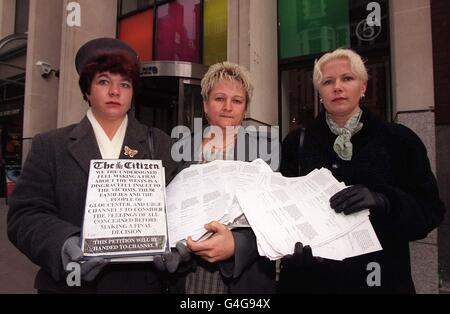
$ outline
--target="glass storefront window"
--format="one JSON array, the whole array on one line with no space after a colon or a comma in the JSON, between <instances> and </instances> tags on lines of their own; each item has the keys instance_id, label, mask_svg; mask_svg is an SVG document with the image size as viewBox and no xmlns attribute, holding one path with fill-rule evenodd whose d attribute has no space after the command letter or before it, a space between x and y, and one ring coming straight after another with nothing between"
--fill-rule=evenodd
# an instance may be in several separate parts
<instances>
[{"instance_id":1,"label":"glass storefront window","mask_svg":"<svg viewBox=\"0 0 450 314\"><path fill-rule=\"evenodd\" d=\"M201 95L201 90L200 81L190 80L183 80L182 85L183 83L183 124L187 126L192 130L194 129L194 118L204 118L203 109L203 101ZM207 121L203 121L203 124L206 125Z\"/></svg>"},{"instance_id":2,"label":"glass storefront window","mask_svg":"<svg viewBox=\"0 0 450 314\"><path fill-rule=\"evenodd\" d=\"M380 0L376 1L366 0L350 0L350 25L351 45L352 49L359 51L370 49L370 50L383 48L388 50L389 46L389 17L388 0ZM376 13L380 13L378 25L367 26L367 19L374 23L378 18Z\"/></svg>"},{"instance_id":3,"label":"glass storefront window","mask_svg":"<svg viewBox=\"0 0 450 314\"><path fill-rule=\"evenodd\" d=\"M283 71L281 76L282 109L282 116L283 122L282 133L283 137L296 128L308 126L312 121L320 110L318 100L312 84L313 68L311 66Z\"/></svg>"},{"instance_id":4,"label":"glass storefront window","mask_svg":"<svg viewBox=\"0 0 450 314\"><path fill-rule=\"evenodd\" d=\"M150 126L159 128L170 134L173 127L177 125L177 113L179 89L179 79L176 77L157 77L157 79L142 79L142 87L136 97L135 117L140 121Z\"/></svg>"},{"instance_id":5,"label":"glass storefront window","mask_svg":"<svg viewBox=\"0 0 450 314\"><path fill-rule=\"evenodd\" d=\"M201 22L201 4L200 0L178 0L161 5L157 7L157 21L156 44L156 51L155 60L165 60L184 61L200 63L200 44Z\"/></svg>"},{"instance_id":6,"label":"glass storefront window","mask_svg":"<svg viewBox=\"0 0 450 314\"><path fill-rule=\"evenodd\" d=\"M283 0L278 2L279 10L280 32L280 55L281 59L310 55L332 50L338 47L350 47L349 14L349 0Z\"/></svg>"},{"instance_id":7,"label":"glass storefront window","mask_svg":"<svg viewBox=\"0 0 450 314\"><path fill-rule=\"evenodd\" d=\"M361 105L384 120L391 120L391 96L389 34L389 15L388 0L381 0L375 1L365 0L279 0L280 47L281 103L281 126L283 139L291 131L299 127L307 127L317 115L323 109L319 101L319 95L313 90L312 75L315 59L319 58L322 54L340 47L348 47L358 52L366 62L369 74L368 86L365 98Z\"/></svg>"},{"instance_id":8,"label":"glass storefront window","mask_svg":"<svg viewBox=\"0 0 450 314\"><path fill-rule=\"evenodd\" d=\"M228 0L204 0L203 30L203 63L208 65L227 60L227 40Z\"/></svg>"},{"instance_id":9,"label":"glass storefront window","mask_svg":"<svg viewBox=\"0 0 450 314\"><path fill-rule=\"evenodd\" d=\"M154 0L122 0L120 1L119 12L119 16L121 16L137 11L150 7L154 6Z\"/></svg>"},{"instance_id":10,"label":"glass storefront window","mask_svg":"<svg viewBox=\"0 0 450 314\"><path fill-rule=\"evenodd\" d=\"M118 26L118 38L127 43L138 53L141 61L147 61L152 60L153 56L152 52L153 48L153 20L154 18L152 9L150 9L120 20Z\"/></svg>"},{"instance_id":11,"label":"glass storefront window","mask_svg":"<svg viewBox=\"0 0 450 314\"><path fill-rule=\"evenodd\" d=\"M29 4L29 0L16 0L16 4L15 25L15 33L18 34L24 33L28 31L28 26Z\"/></svg>"},{"instance_id":12,"label":"glass storefront window","mask_svg":"<svg viewBox=\"0 0 450 314\"><path fill-rule=\"evenodd\" d=\"M390 101L391 97L390 92L390 66L389 57L381 55L380 56L372 55L367 58L366 65L369 75L369 79L364 99L361 104L363 106L383 120L388 120L391 114L390 109Z\"/></svg>"}]
</instances>

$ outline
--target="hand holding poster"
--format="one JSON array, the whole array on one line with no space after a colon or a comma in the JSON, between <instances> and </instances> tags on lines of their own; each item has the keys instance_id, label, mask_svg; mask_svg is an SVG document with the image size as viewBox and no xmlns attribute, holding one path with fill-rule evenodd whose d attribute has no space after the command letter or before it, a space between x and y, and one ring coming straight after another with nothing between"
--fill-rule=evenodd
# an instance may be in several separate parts
<instances>
[{"instance_id":1,"label":"hand holding poster","mask_svg":"<svg viewBox=\"0 0 450 314\"><path fill-rule=\"evenodd\" d=\"M168 246L167 223L166 219L164 169L161 161L155 160L91 160L82 235L82 250L85 256L89 257L98 256L109 257L138 256L160 254L166 251Z\"/></svg>"}]
</instances>

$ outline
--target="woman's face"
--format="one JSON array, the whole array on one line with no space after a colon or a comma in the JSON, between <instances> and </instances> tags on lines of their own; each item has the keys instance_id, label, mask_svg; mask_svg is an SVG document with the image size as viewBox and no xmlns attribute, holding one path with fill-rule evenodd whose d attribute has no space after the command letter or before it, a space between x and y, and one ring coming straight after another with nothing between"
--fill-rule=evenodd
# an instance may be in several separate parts
<instances>
[{"instance_id":1,"label":"woman's face","mask_svg":"<svg viewBox=\"0 0 450 314\"><path fill-rule=\"evenodd\" d=\"M366 90L367 83L362 81L352 72L349 59L344 58L332 60L322 65L322 79L319 85L319 92L326 110L335 120L347 121L358 109L361 96L363 96Z\"/></svg>"},{"instance_id":2,"label":"woman's face","mask_svg":"<svg viewBox=\"0 0 450 314\"><path fill-rule=\"evenodd\" d=\"M93 113L96 118L100 120L117 121L124 118L130 108L133 95L133 90L132 81L119 74L113 74L109 72L103 72L101 73L96 73L91 83L90 92L88 96Z\"/></svg>"},{"instance_id":3,"label":"woman's face","mask_svg":"<svg viewBox=\"0 0 450 314\"><path fill-rule=\"evenodd\" d=\"M208 99L204 103L204 110L208 117L208 121L212 125L218 126L224 130L228 126L236 126L240 125L245 116L246 108L246 94L244 89L238 81L220 80L214 86L208 96Z\"/></svg>"}]
</instances>

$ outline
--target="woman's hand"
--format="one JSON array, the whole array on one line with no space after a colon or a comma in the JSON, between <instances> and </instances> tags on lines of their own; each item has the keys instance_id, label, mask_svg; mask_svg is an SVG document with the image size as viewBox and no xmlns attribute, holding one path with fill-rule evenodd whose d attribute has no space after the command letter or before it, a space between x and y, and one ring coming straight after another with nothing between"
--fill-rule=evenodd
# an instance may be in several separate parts
<instances>
[{"instance_id":1,"label":"woman's hand","mask_svg":"<svg viewBox=\"0 0 450 314\"><path fill-rule=\"evenodd\" d=\"M389 213L390 204L388 198L382 194L372 191L362 185L355 185L340 191L330 198L330 206L337 214L342 212L346 215L349 215L365 209L369 209L380 213L387 214Z\"/></svg>"},{"instance_id":2,"label":"woman's hand","mask_svg":"<svg viewBox=\"0 0 450 314\"><path fill-rule=\"evenodd\" d=\"M195 254L199 256L210 263L214 263L226 260L234 255L235 247L234 238L231 231L224 225L215 221L214 221L204 226L206 230L214 233L209 239L201 241L193 241L191 237L188 237L187 242L187 247Z\"/></svg>"}]
</instances>

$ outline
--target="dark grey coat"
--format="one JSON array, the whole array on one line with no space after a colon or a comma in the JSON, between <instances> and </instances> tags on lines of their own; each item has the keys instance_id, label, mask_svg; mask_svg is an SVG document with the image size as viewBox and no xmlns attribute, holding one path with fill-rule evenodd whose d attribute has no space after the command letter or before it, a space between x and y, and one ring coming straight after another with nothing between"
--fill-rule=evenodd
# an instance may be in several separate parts
<instances>
[{"instance_id":1,"label":"dark grey coat","mask_svg":"<svg viewBox=\"0 0 450 314\"><path fill-rule=\"evenodd\" d=\"M80 123L34 136L32 147L10 200L10 207L7 220L8 235L11 242L32 261L41 267L35 279L35 289L53 292L78 292L89 293L93 292L142 293L150 292L159 293L165 289L164 281L160 274L154 270L152 263L144 263L116 265L107 265L93 283L82 282L81 288L69 288L66 284L66 275L63 270L61 258L61 248L67 238L80 232L83 219L90 159L102 159L91 124L86 116ZM146 159L150 157L148 141L148 128L130 116L123 145L139 151L133 159ZM166 170L166 182L168 183L176 173L177 167L170 156L171 138L159 129L152 129L154 159L161 159ZM123 146L120 159L130 158L124 155Z\"/></svg>"}]
</instances>

